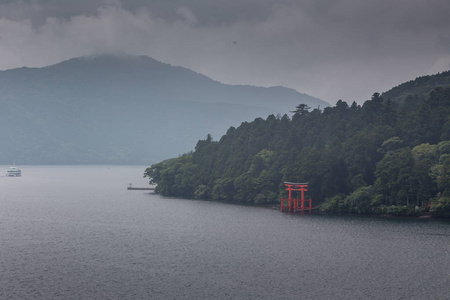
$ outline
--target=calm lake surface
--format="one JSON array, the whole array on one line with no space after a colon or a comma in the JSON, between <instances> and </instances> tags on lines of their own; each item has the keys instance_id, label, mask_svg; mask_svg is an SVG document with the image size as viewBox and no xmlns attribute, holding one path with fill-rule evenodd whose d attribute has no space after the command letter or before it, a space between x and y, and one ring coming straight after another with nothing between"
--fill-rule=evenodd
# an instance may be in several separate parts
<instances>
[{"instance_id":1,"label":"calm lake surface","mask_svg":"<svg viewBox=\"0 0 450 300\"><path fill-rule=\"evenodd\" d=\"M247 207L210 202L165 198L148 191L127 191L127 185L146 186L148 180L141 178L146 166L21 166L23 178L4 178L8 166L2 166L0 180L0 299L450 299L450 223L441 221L408 220L314 215L294 215L267 208Z\"/></svg>"}]
</instances>

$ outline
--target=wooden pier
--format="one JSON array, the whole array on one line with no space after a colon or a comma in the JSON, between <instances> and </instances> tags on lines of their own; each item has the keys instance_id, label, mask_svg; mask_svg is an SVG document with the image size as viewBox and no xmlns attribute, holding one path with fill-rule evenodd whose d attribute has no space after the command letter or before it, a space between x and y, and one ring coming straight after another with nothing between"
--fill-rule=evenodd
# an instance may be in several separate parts
<instances>
[{"instance_id":1,"label":"wooden pier","mask_svg":"<svg viewBox=\"0 0 450 300\"><path fill-rule=\"evenodd\" d=\"M127 187L127 190L155 190L155 188L141 187Z\"/></svg>"},{"instance_id":2,"label":"wooden pier","mask_svg":"<svg viewBox=\"0 0 450 300\"><path fill-rule=\"evenodd\" d=\"M127 186L127 190L153 190L154 192L155 188L156 187L133 187L131 183L130 183L128 187Z\"/></svg>"}]
</instances>

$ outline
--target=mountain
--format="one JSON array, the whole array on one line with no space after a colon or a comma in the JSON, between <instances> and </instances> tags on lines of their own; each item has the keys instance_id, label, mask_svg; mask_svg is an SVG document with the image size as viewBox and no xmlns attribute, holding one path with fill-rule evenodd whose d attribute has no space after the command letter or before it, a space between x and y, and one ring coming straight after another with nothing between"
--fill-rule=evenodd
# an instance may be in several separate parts
<instances>
[{"instance_id":1,"label":"mountain","mask_svg":"<svg viewBox=\"0 0 450 300\"><path fill-rule=\"evenodd\" d=\"M409 97L415 97L426 98L432 90L433 91L436 87L450 87L450 71L446 71L438 74L418 77L414 80L409 81L401 84L393 88L386 92L381 95L384 99L390 99L397 102L402 102Z\"/></svg>"},{"instance_id":2,"label":"mountain","mask_svg":"<svg viewBox=\"0 0 450 300\"><path fill-rule=\"evenodd\" d=\"M14 161L19 164L149 164L193 150L197 141L209 134L219 139L230 126L237 126L244 121L250 121L257 117L287 113L303 102L312 108L329 106L326 102L284 87L260 87L223 84L186 68L172 66L145 56L123 55L99 55L71 59L57 64L41 68L22 68L0 71L0 138L3 142L0 148L0 164L9 164Z\"/></svg>"}]
</instances>

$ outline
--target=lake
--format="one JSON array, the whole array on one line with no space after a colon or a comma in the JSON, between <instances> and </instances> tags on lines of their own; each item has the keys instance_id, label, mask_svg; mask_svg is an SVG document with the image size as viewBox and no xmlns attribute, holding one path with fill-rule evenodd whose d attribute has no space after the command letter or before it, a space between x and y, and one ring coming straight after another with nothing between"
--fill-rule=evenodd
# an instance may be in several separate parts
<instances>
[{"instance_id":1,"label":"lake","mask_svg":"<svg viewBox=\"0 0 450 300\"><path fill-rule=\"evenodd\" d=\"M162 197L149 191L127 191L127 185L146 186L148 180L141 178L146 166L21 166L23 178L4 177L8 166L0 166L0 226L0 299L446 299L450 298L450 223L445 221L376 218L282 213L275 209Z\"/></svg>"}]
</instances>

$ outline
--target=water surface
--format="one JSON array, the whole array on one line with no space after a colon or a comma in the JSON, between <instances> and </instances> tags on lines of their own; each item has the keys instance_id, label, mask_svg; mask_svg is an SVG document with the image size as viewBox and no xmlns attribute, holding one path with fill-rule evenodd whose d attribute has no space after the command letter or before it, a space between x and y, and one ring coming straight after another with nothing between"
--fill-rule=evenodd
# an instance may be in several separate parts
<instances>
[{"instance_id":1,"label":"water surface","mask_svg":"<svg viewBox=\"0 0 450 300\"><path fill-rule=\"evenodd\" d=\"M312 215L293 215L266 208L238 206L211 202L165 198L147 191L126 191L127 185L144 186L148 182L141 178L145 167L129 166L23 166L21 178L0 177L0 299L445 299L450 297L450 226L449 222Z\"/></svg>"}]
</instances>

